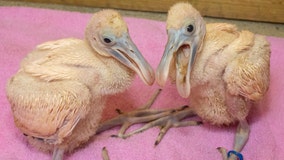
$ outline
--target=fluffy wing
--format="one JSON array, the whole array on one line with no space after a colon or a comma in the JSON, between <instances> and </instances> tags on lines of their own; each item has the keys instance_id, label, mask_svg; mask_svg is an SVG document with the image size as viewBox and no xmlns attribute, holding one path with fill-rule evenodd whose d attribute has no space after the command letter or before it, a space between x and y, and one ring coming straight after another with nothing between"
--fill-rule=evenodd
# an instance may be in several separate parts
<instances>
[{"instance_id":1,"label":"fluffy wing","mask_svg":"<svg viewBox=\"0 0 284 160\"><path fill-rule=\"evenodd\" d=\"M76 125L88 112L91 98L91 94L86 86L75 81L59 81L51 82L41 81L22 72L18 72L8 83L7 88L7 96L11 104L15 123L20 130L24 133L31 136L44 139L46 142L55 144L57 143L61 143L62 139L70 134Z\"/></svg>"},{"instance_id":2,"label":"fluffy wing","mask_svg":"<svg viewBox=\"0 0 284 160\"><path fill-rule=\"evenodd\" d=\"M232 52L237 53L233 59L227 66L225 70L224 76L224 80L227 84L227 89L231 95L240 95L245 97L251 100L256 101L261 100L267 90L269 86L269 81L270 55L270 51L269 44L264 36L254 35L253 33L246 31L241 31L238 39L231 44L230 48Z\"/></svg>"},{"instance_id":3,"label":"fluffy wing","mask_svg":"<svg viewBox=\"0 0 284 160\"><path fill-rule=\"evenodd\" d=\"M40 45L23 60L22 62L20 71L8 82L7 89L7 95L12 107L14 117L17 127L21 129L25 134L36 137L41 138L50 143L60 143L62 139L70 134L76 125L88 112L91 98L91 94L89 89L85 82L88 81L88 76L95 80L97 75L93 73L89 73L91 69L89 69L94 61L88 57L89 50L84 41L73 39L64 39L62 40L47 42Z\"/></svg>"},{"instance_id":4,"label":"fluffy wing","mask_svg":"<svg viewBox=\"0 0 284 160\"><path fill-rule=\"evenodd\" d=\"M54 41L46 42L42 44L37 46L36 50L32 52L22 61L21 68L25 72L46 81L63 80L68 80L73 79L80 76L84 71L92 67L96 67L93 65L95 64L93 59L92 52L88 46L84 41L78 39L74 39L70 38L71 39L65 39Z\"/></svg>"}]
</instances>

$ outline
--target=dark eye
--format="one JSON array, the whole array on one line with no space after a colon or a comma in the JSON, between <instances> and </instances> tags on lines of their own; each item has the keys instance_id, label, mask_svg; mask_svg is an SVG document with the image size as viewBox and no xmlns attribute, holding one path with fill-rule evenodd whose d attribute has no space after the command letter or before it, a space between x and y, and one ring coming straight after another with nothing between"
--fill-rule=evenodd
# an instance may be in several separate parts
<instances>
[{"instance_id":1,"label":"dark eye","mask_svg":"<svg viewBox=\"0 0 284 160\"><path fill-rule=\"evenodd\" d=\"M109 38L104 38L103 41L108 44L112 42Z\"/></svg>"},{"instance_id":2,"label":"dark eye","mask_svg":"<svg viewBox=\"0 0 284 160\"><path fill-rule=\"evenodd\" d=\"M190 25L187 26L187 32L191 33L194 29L194 26L190 24Z\"/></svg>"},{"instance_id":3,"label":"dark eye","mask_svg":"<svg viewBox=\"0 0 284 160\"><path fill-rule=\"evenodd\" d=\"M115 44L115 39L116 37L112 35L108 34L106 35L102 35L100 38L101 42L105 45L110 46Z\"/></svg>"}]
</instances>

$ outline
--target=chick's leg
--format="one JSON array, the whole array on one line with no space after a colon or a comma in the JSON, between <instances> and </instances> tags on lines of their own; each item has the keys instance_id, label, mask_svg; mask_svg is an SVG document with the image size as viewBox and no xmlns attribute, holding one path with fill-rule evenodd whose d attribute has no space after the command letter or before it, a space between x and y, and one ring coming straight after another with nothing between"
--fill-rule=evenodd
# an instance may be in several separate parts
<instances>
[{"instance_id":1,"label":"chick's leg","mask_svg":"<svg viewBox=\"0 0 284 160\"><path fill-rule=\"evenodd\" d=\"M249 137L249 135L250 129L248 124L246 120L242 120L244 121L240 121L239 123L235 137L234 150L238 152L240 152L242 150L246 143Z\"/></svg>"},{"instance_id":2,"label":"chick's leg","mask_svg":"<svg viewBox=\"0 0 284 160\"><path fill-rule=\"evenodd\" d=\"M239 123L236 133L234 143L234 150L232 151L227 152L227 150L223 148L218 148L221 154L222 154L223 160L242 160L242 155L240 153L247 142L247 141L249 137L249 133L250 131L249 126L246 120L241 120Z\"/></svg>"},{"instance_id":3,"label":"chick's leg","mask_svg":"<svg viewBox=\"0 0 284 160\"><path fill-rule=\"evenodd\" d=\"M111 119L105 121L100 124L97 130L97 134L114 127L117 126L121 125L121 128L118 134L119 135L123 135L130 126L137 123L141 123L149 121L148 119L150 119L155 118L150 115L156 116L155 115L160 113L163 111L153 110L148 110L154 102L159 94L160 94L161 90L157 90L147 103L145 105L138 109L130 112L124 113L119 109L116 109L117 113L119 114L118 116ZM159 116L158 114L157 117Z\"/></svg>"},{"instance_id":4,"label":"chick's leg","mask_svg":"<svg viewBox=\"0 0 284 160\"><path fill-rule=\"evenodd\" d=\"M125 137L128 137L134 135L134 134L142 132L148 129L156 126L160 126L160 132L155 142L155 146L158 145L164 136L170 128L177 127L194 126L202 124L203 123L201 121L191 120L182 121L186 118L191 117L197 116L196 115L192 109L187 106L182 106L182 107L175 109L170 109L165 112L165 116L159 118L151 121L149 122L139 129L136 130L125 135Z\"/></svg>"},{"instance_id":5,"label":"chick's leg","mask_svg":"<svg viewBox=\"0 0 284 160\"><path fill-rule=\"evenodd\" d=\"M167 109L163 110L149 109L161 91L159 89L143 107L133 111L127 113L123 113L119 110L117 110L119 114L118 116L112 119L106 121L101 124L97 132L98 133L119 125L122 126L118 134L113 136L114 137L126 138L138 133L140 133L148 129L156 126L160 126L161 128L159 135L155 143L157 146L161 140L168 130L173 127L180 127L192 125L198 125L202 123L199 121L190 121L192 120L185 121L181 121L187 117L192 117L196 115L192 109L187 106L182 107L174 109ZM139 123L147 123L140 128L129 133L126 133L126 130L132 125Z\"/></svg>"},{"instance_id":6,"label":"chick's leg","mask_svg":"<svg viewBox=\"0 0 284 160\"><path fill-rule=\"evenodd\" d=\"M63 160L64 153L64 149L63 149L56 147L55 146L53 153L52 160Z\"/></svg>"}]
</instances>

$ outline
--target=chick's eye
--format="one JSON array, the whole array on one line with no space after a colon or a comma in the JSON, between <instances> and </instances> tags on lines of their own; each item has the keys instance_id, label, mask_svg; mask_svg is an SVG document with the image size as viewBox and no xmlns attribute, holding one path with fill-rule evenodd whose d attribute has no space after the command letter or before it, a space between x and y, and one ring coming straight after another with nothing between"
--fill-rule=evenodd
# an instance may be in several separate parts
<instances>
[{"instance_id":1,"label":"chick's eye","mask_svg":"<svg viewBox=\"0 0 284 160\"><path fill-rule=\"evenodd\" d=\"M190 24L190 25L187 26L187 32L191 33L194 29L194 26Z\"/></svg>"},{"instance_id":2,"label":"chick's eye","mask_svg":"<svg viewBox=\"0 0 284 160\"><path fill-rule=\"evenodd\" d=\"M100 38L101 42L105 45L110 46L115 44L115 38L117 38L112 35L102 35Z\"/></svg>"},{"instance_id":3,"label":"chick's eye","mask_svg":"<svg viewBox=\"0 0 284 160\"><path fill-rule=\"evenodd\" d=\"M107 38L104 38L103 41L108 44L112 42L111 39Z\"/></svg>"}]
</instances>

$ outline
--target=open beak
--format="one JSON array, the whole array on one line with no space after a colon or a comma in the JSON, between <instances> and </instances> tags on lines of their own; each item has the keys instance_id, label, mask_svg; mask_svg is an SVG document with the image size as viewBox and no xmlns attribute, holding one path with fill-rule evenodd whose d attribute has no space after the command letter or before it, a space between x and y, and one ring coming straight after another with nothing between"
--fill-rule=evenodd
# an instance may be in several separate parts
<instances>
[{"instance_id":1,"label":"open beak","mask_svg":"<svg viewBox=\"0 0 284 160\"><path fill-rule=\"evenodd\" d=\"M197 46L197 42L194 39L194 38L184 34L181 30L177 30L172 29L168 30L168 41L166 45L165 50L159 65L156 72L156 78L157 82L160 86L164 86L167 80L167 79L169 72L171 63L175 63L176 75L176 83L177 89L180 95L185 98L189 96L190 94L190 77L191 69L193 65L196 55ZM175 59L176 60L175 62L171 62Z\"/></svg>"},{"instance_id":2,"label":"open beak","mask_svg":"<svg viewBox=\"0 0 284 160\"><path fill-rule=\"evenodd\" d=\"M122 63L128 67L133 70L138 74L145 84L149 85L153 84L155 79L154 72L152 68L149 64L144 58L131 39L128 35L129 34L123 34L120 38L116 40L116 44L111 47L111 49L110 53L117 59Z\"/></svg>"}]
</instances>

